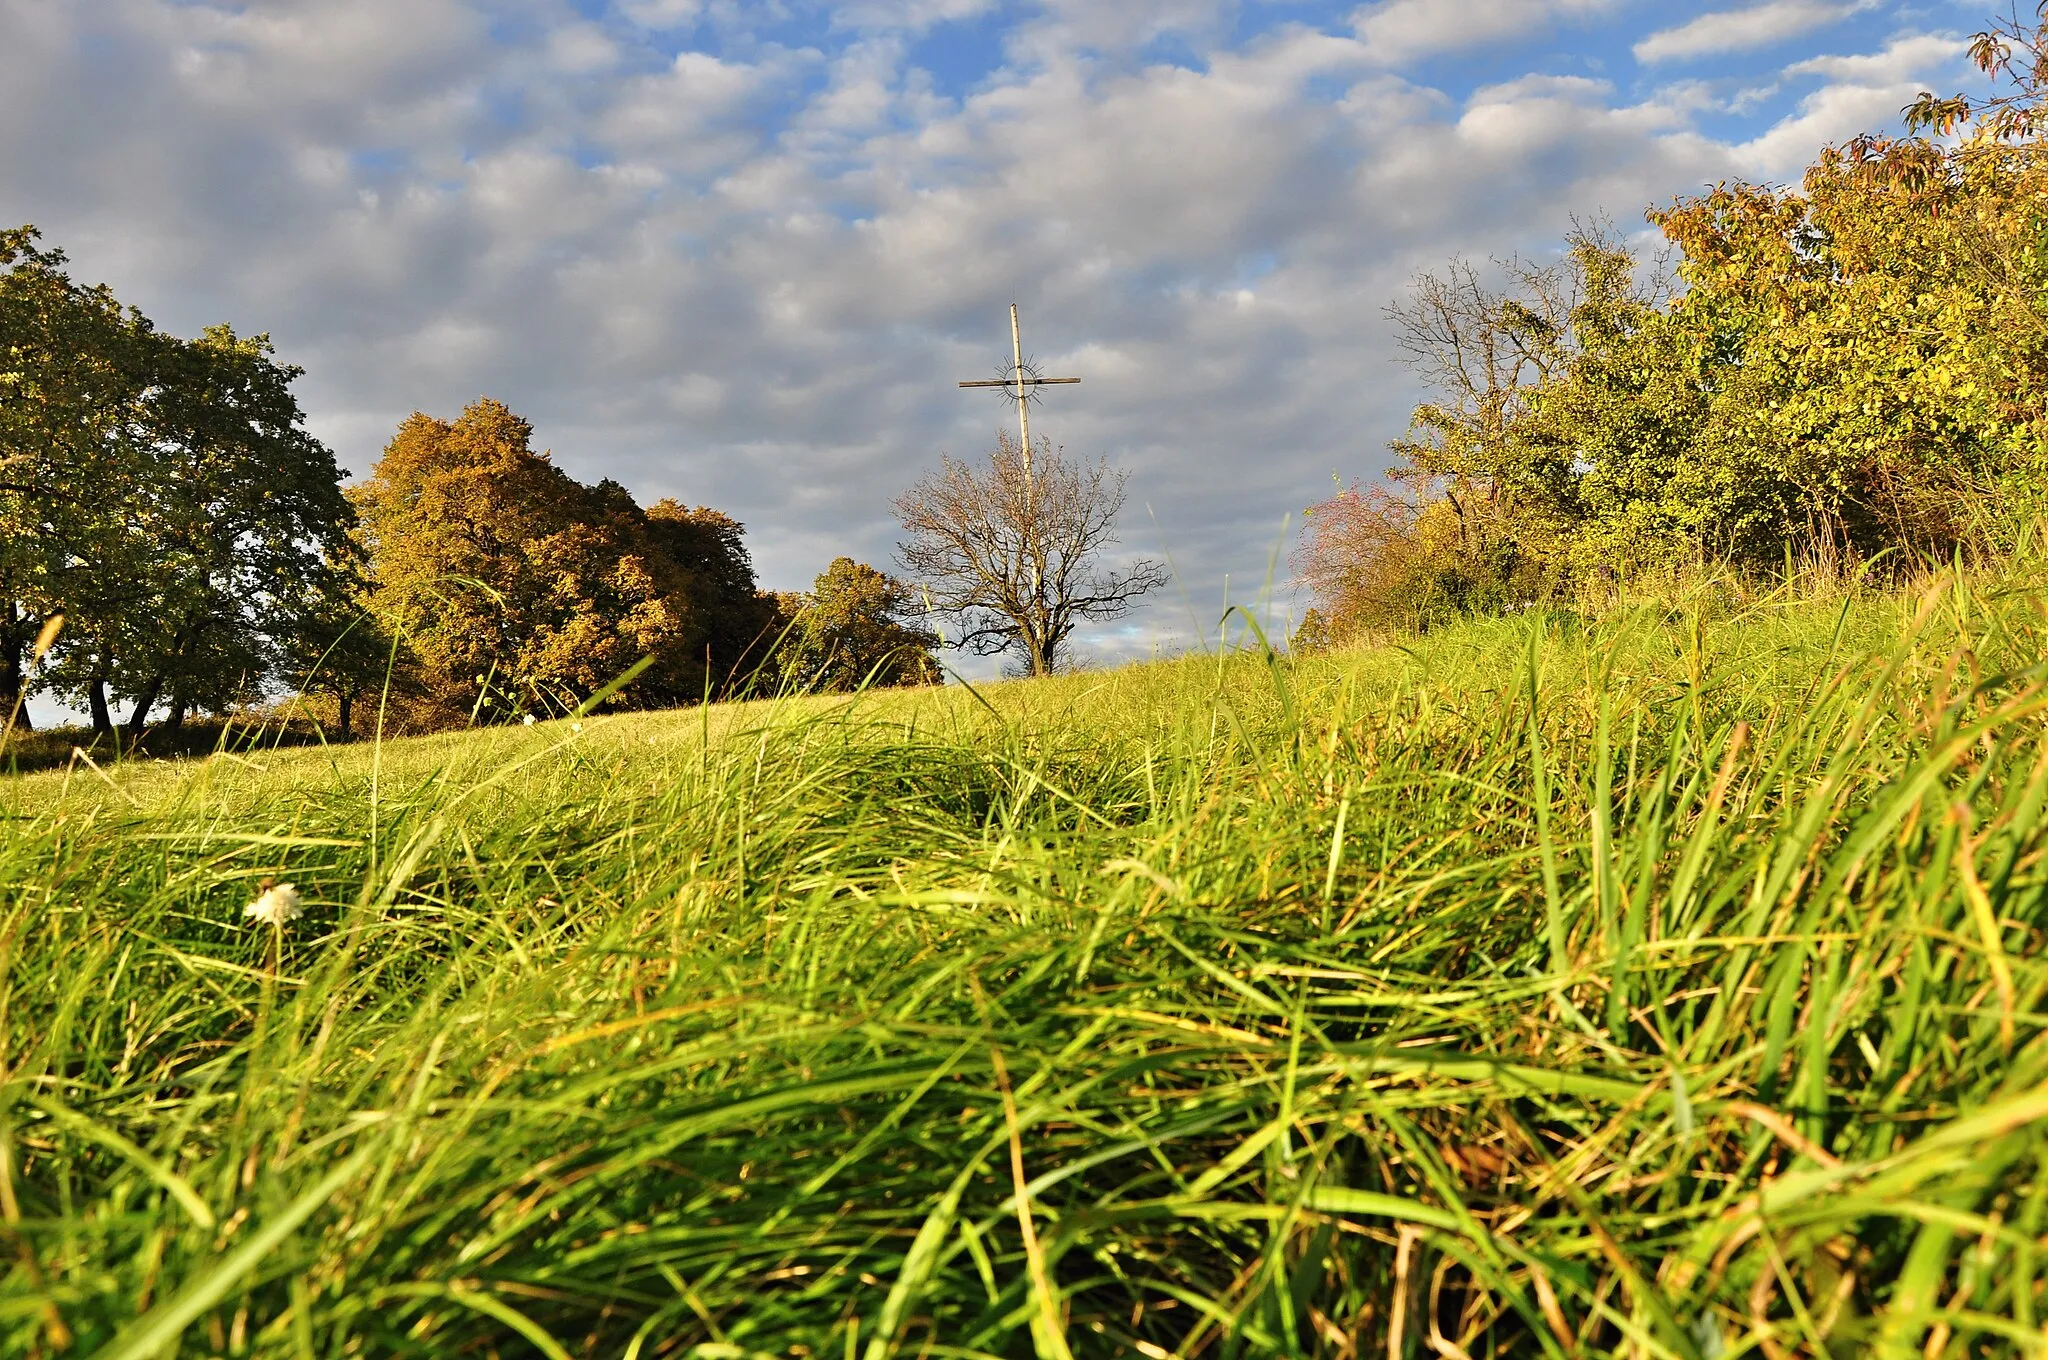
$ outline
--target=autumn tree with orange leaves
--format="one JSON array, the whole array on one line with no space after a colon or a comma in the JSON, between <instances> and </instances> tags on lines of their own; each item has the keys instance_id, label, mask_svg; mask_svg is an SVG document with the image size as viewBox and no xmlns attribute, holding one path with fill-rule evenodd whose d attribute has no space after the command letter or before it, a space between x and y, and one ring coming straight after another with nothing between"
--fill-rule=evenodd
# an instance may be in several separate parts
<instances>
[{"instance_id":1,"label":"autumn tree with orange leaves","mask_svg":"<svg viewBox=\"0 0 2048 1360\"><path fill-rule=\"evenodd\" d=\"M601 692L644 660L652 663L616 701L643 705L717 696L734 682L717 651L737 640L729 617L754 596L751 568L738 553L738 524L712 525L672 504L645 513L616 482L581 485L531 446L531 426L502 403L484 398L450 422L419 413L404 422L367 481L353 489L371 567L367 606L415 655L430 692L450 715L466 711L480 718L572 707Z\"/></svg>"}]
</instances>

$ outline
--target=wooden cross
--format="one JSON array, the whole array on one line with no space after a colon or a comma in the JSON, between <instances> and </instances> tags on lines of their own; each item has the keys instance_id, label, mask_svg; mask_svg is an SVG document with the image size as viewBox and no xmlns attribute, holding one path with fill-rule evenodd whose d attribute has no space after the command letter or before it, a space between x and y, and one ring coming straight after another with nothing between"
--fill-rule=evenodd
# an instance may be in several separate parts
<instances>
[{"instance_id":1,"label":"wooden cross","mask_svg":"<svg viewBox=\"0 0 2048 1360\"><path fill-rule=\"evenodd\" d=\"M1076 384L1082 380L1077 377L1042 378L1027 367L1022 354L1017 305L1013 302L1010 307L1010 320L1013 342L1013 364L1002 379L959 382L960 388L1003 388L1017 403L1023 454L1023 467L1027 482L1031 474L1031 447L1028 424L1028 404L1038 386Z\"/></svg>"}]
</instances>

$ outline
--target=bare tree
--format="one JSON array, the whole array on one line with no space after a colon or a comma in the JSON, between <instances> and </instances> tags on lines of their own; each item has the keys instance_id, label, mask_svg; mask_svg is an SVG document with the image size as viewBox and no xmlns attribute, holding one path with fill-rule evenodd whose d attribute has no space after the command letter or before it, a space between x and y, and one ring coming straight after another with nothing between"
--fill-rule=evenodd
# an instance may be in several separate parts
<instances>
[{"instance_id":1,"label":"bare tree","mask_svg":"<svg viewBox=\"0 0 2048 1360\"><path fill-rule=\"evenodd\" d=\"M1029 675L1051 674L1073 629L1083 620L1103 621L1125 615L1142 595L1166 582L1162 564L1143 558L1118 571L1101 566L1099 556L1115 542L1115 521L1123 505L1126 474L1104 464L1070 463L1044 439L1028 457L1016 440L1003 433L984 466L944 457L940 470L922 479L894 503L907 537L897 552L902 563L924 586L932 612L952 619L958 634L948 644L984 655L1017 652Z\"/></svg>"}]
</instances>

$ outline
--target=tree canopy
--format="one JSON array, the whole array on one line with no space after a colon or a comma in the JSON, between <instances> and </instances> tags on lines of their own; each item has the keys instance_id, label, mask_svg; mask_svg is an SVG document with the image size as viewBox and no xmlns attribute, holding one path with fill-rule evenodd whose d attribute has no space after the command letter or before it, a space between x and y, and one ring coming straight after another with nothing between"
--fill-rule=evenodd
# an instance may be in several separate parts
<instances>
[{"instance_id":1,"label":"tree canopy","mask_svg":"<svg viewBox=\"0 0 2048 1360\"><path fill-rule=\"evenodd\" d=\"M301 370L276 363L268 337L215 326L189 342L163 333L105 289L72 282L62 252L41 249L32 227L0 235L0 566L0 702L13 702L31 681L22 668L27 642L52 618L66 621L49 667L36 681L88 704L97 726L111 727L110 696L132 701L134 727L164 698L173 725L193 706L222 707L254 697L276 680L304 608L339 586L335 567L350 560L352 517L331 452L309 434L291 388Z\"/></svg>"},{"instance_id":2,"label":"tree canopy","mask_svg":"<svg viewBox=\"0 0 2048 1360\"><path fill-rule=\"evenodd\" d=\"M450 712L545 712L576 706L609 686L646 657L654 663L615 702L646 705L718 697L745 684L744 665L773 626L773 606L758 599L738 522L716 512L664 502L646 511L615 481L583 486L531 447L532 426L501 402L486 398L473 403L452 422L417 413L405 421L366 481L352 490L370 563L367 607L416 655L427 690Z\"/></svg>"},{"instance_id":3,"label":"tree canopy","mask_svg":"<svg viewBox=\"0 0 2048 1360\"><path fill-rule=\"evenodd\" d=\"M877 569L842 555L816 578L812 591L781 599L787 631L776 651L777 670L785 689L850 691L868 687L898 687L938 683L943 677L933 652L940 642L938 635L912 621L923 612L910 586Z\"/></svg>"},{"instance_id":4,"label":"tree canopy","mask_svg":"<svg viewBox=\"0 0 2048 1360\"><path fill-rule=\"evenodd\" d=\"M2048 263L2044 143L2006 138L1998 120L1959 142L1864 137L1824 150L1795 189L1731 182L1649 213L1670 249L1669 262L1641 260L1609 231L1577 229L1556 264L1453 265L1422 277L1391 314L1435 399L1416 409L1410 434L1394 444L1393 489L1347 491L1311 509L1299 562L1330 631L1423 625L1443 611L1509 607L1585 582L1702 558L1756 571L1794 559L1816 564L1918 560L1997 543L2048 491Z\"/></svg>"}]
</instances>

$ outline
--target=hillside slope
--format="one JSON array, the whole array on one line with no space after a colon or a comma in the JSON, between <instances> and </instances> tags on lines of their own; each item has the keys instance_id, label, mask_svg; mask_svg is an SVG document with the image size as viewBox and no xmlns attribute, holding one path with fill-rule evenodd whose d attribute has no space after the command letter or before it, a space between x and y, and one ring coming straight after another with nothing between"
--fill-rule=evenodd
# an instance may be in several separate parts
<instances>
[{"instance_id":1,"label":"hillside slope","mask_svg":"<svg viewBox=\"0 0 2048 1360\"><path fill-rule=\"evenodd\" d=\"M0 1203L19 1254L0 1291L7 1354L154 1355L1248 1356L1463 1355L2006 1354L2038 1349L2048 1139L2043 594L2031 565L1885 595L1733 601L1715 592L1593 620L1550 614L1468 624L1398 647L1301 662L1204 658L1029 684L612 718L353 748L0 782L6 1080ZM241 917L266 877L296 884L306 915L277 931Z\"/></svg>"}]
</instances>

